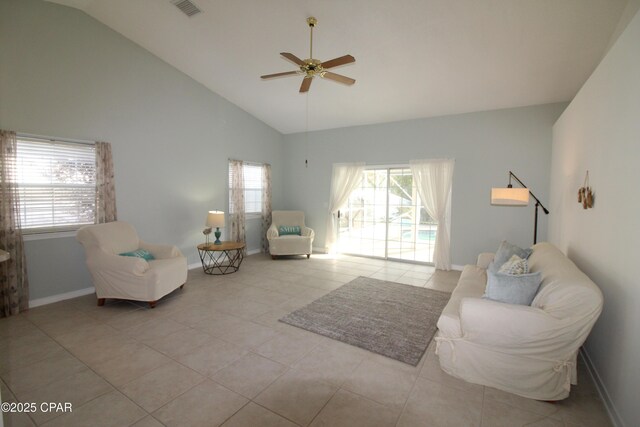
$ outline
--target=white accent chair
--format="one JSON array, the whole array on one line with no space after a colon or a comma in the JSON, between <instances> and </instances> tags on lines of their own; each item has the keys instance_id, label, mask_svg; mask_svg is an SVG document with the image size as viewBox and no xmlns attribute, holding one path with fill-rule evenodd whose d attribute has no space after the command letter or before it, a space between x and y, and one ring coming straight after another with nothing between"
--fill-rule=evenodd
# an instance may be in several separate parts
<instances>
[{"instance_id":1,"label":"white accent chair","mask_svg":"<svg viewBox=\"0 0 640 427\"><path fill-rule=\"evenodd\" d=\"M85 248L87 266L92 276L98 300L98 306L104 305L106 298L134 300L148 302L150 307L154 308L158 300L178 288L182 288L187 278L187 260L176 246L150 244L140 240L134 228L126 222L117 221L103 224L85 226L78 230L76 238ZM150 252L156 259L149 261L136 257L121 256L118 254L137 250L144 249Z\"/></svg>"},{"instance_id":2,"label":"white accent chair","mask_svg":"<svg viewBox=\"0 0 640 427\"><path fill-rule=\"evenodd\" d=\"M312 229L305 226L305 221L304 212L300 211L272 211L272 223L267 232L267 237L269 244L269 251L274 260L280 255L306 255L308 259L312 252L312 245L315 235ZM278 231L280 226L300 226L301 230L301 235L286 235L280 236Z\"/></svg>"}]
</instances>

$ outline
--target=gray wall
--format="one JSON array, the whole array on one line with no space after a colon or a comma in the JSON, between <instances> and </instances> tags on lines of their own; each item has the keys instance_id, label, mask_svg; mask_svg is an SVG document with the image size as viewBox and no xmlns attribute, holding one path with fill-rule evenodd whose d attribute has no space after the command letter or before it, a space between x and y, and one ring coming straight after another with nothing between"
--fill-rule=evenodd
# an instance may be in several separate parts
<instances>
[{"instance_id":1,"label":"gray wall","mask_svg":"<svg viewBox=\"0 0 640 427\"><path fill-rule=\"evenodd\" d=\"M0 128L21 132L68 138L110 141L113 149L119 219L133 223L142 238L152 242L175 244L187 255L190 263L199 262L195 246L205 238L202 234L206 213L210 209L228 210L227 191L228 158L270 162L273 167L273 206L280 206L282 182L282 135L130 41L78 10L36 0L1 0L0 8ZM91 286L84 264L84 253L72 237L26 242L32 300ZM258 249L260 244L259 224L248 223L248 249Z\"/></svg>"},{"instance_id":2,"label":"gray wall","mask_svg":"<svg viewBox=\"0 0 640 427\"><path fill-rule=\"evenodd\" d=\"M520 177L544 203L548 198L552 132L551 127L566 105L562 103L540 106L483 112L313 132L306 134L285 135L285 151L287 155L287 168L284 181L284 206L290 209L300 209L306 212L307 224L316 230L316 247L323 247L324 243L332 164L338 162L364 161L368 164L407 164L412 159L437 158L456 158L452 198L452 262L459 265L474 263L479 252L495 250L503 238L528 248L533 242L533 208L491 207L490 202L490 188L506 186L509 169ZM543 214L540 220L539 241L545 240L547 219ZM305 168L304 159L309 158L309 166Z\"/></svg>"},{"instance_id":3,"label":"gray wall","mask_svg":"<svg viewBox=\"0 0 640 427\"><path fill-rule=\"evenodd\" d=\"M604 309L586 344L587 354L596 372L609 407L618 425L637 426L640 421L640 407L637 402L640 388L640 371L637 366L640 359L640 309L640 279L636 269L640 255L638 243L640 239L640 189L638 185L638 163L640 156L640 12L633 19L595 71L554 126L551 184L551 210L556 213L550 220L550 240L559 246L600 288L604 295ZM577 189L581 186L587 169L590 173L590 182L595 192L595 203L593 209L585 210L577 203Z\"/></svg>"}]
</instances>

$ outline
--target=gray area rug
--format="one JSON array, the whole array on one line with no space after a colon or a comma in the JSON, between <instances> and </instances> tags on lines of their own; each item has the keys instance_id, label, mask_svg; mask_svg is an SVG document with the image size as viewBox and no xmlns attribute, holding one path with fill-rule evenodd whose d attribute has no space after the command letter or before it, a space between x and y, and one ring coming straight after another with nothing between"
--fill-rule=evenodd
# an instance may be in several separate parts
<instances>
[{"instance_id":1,"label":"gray area rug","mask_svg":"<svg viewBox=\"0 0 640 427\"><path fill-rule=\"evenodd\" d=\"M420 360L435 333L437 320L450 297L450 293L364 277L359 277L283 318L279 321L310 331L416 366Z\"/></svg>"}]
</instances>

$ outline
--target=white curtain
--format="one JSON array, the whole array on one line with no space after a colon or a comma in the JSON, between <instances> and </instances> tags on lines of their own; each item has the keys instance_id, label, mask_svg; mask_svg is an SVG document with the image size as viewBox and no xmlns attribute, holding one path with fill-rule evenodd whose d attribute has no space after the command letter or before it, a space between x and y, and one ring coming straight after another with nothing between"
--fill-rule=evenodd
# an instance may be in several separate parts
<instances>
[{"instance_id":1,"label":"white curtain","mask_svg":"<svg viewBox=\"0 0 640 427\"><path fill-rule=\"evenodd\" d=\"M262 167L262 196L261 219L262 227L261 244L262 252L268 253L268 242L266 235L272 221L272 206L271 201L272 197L271 180L271 164L264 164Z\"/></svg>"},{"instance_id":2,"label":"white curtain","mask_svg":"<svg viewBox=\"0 0 640 427\"><path fill-rule=\"evenodd\" d=\"M451 159L432 159L430 160L411 160L410 165L414 181L423 204L427 212L438 224L435 243L434 260L435 268L443 270L451 270L450 239L451 203L452 181L455 161Z\"/></svg>"},{"instance_id":3,"label":"white curtain","mask_svg":"<svg viewBox=\"0 0 640 427\"><path fill-rule=\"evenodd\" d=\"M231 229L230 238L231 241L240 242L245 242L245 208L244 185L244 175L243 162L236 160L229 160L230 174L230 185L231 189L230 204Z\"/></svg>"},{"instance_id":4,"label":"white curtain","mask_svg":"<svg viewBox=\"0 0 640 427\"><path fill-rule=\"evenodd\" d=\"M335 251L335 243L337 240L337 212L346 204L351 193L357 186L361 184L365 163L353 163L349 164L333 164L329 206L326 233L325 246L329 254Z\"/></svg>"}]
</instances>

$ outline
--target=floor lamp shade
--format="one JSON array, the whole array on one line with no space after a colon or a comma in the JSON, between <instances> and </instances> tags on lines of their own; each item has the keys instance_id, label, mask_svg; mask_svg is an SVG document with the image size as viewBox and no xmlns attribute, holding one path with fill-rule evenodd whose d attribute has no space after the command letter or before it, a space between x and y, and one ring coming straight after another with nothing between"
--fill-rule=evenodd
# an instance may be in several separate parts
<instances>
[{"instance_id":1,"label":"floor lamp shade","mask_svg":"<svg viewBox=\"0 0 640 427\"><path fill-rule=\"evenodd\" d=\"M491 204L501 206L527 206L529 202L529 188L492 188L491 193Z\"/></svg>"},{"instance_id":2,"label":"floor lamp shade","mask_svg":"<svg viewBox=\"0 0 640 427\"><path fill-rule=\"evenodd\" d=\"M508 206L527 206L529 201L529 197L531 197L535 200L534 219L534 234L533 243L537 244L538 212L539 208L541 208L545 214L550 214L548 210L533 193L513 172L509 171L509 184L507 188L492 188L491 195L491 205ZM512 178L516 180L523 188L513 188L511 181Z\"/></svg>"}]
</instances>

